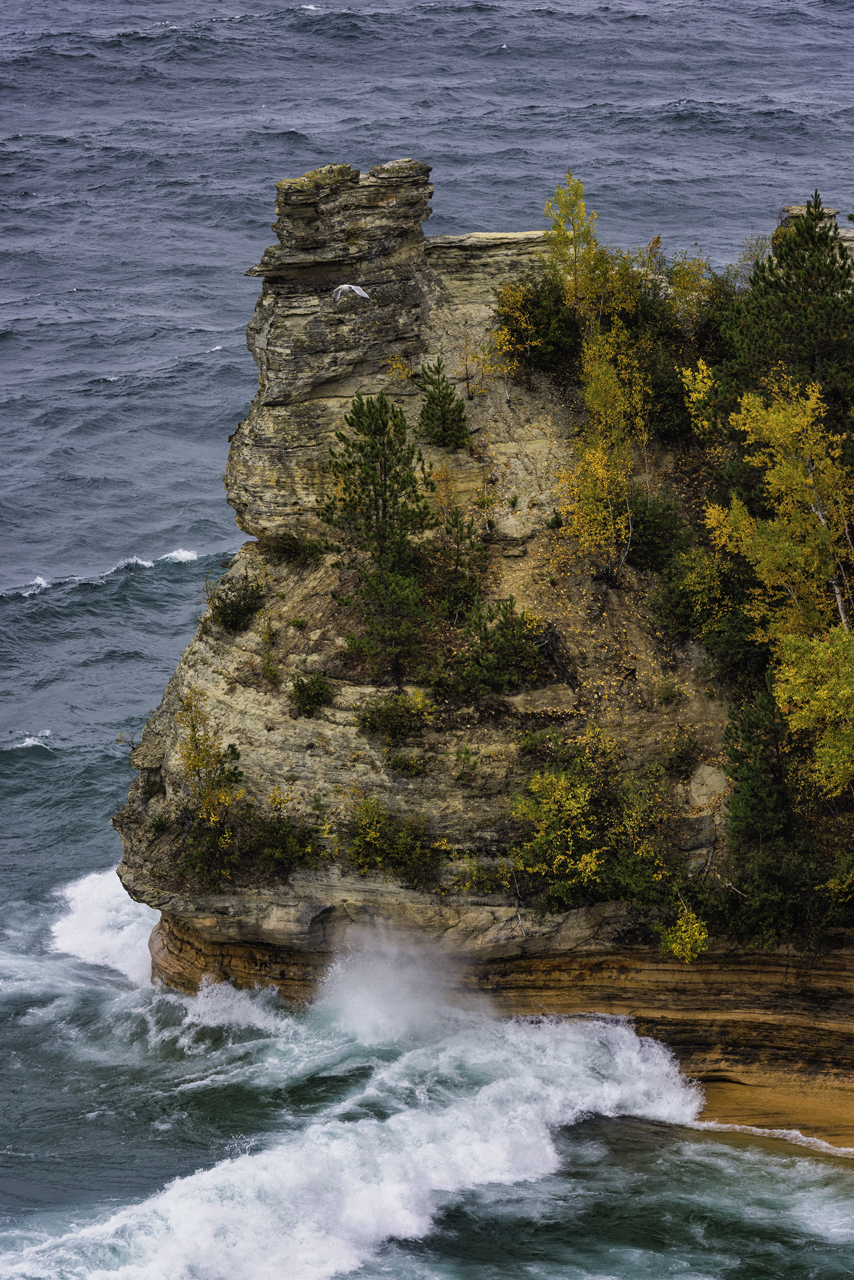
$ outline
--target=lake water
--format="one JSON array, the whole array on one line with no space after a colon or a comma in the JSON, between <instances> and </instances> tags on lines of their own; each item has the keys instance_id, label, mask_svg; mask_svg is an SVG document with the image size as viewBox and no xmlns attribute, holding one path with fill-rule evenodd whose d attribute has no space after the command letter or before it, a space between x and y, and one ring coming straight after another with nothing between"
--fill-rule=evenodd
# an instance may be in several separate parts
<instances>
[{"instance_id":1,"label":"lake water","mask_svg":"<svg viewBox=\"0 0 854 1280\"><path fill-rule=\"evenodd\" d=\"M342 961L313 1009L296 1015L268 994L213 989L192 1000L148 985L145 941L155 914L125 898L112 871L121 851L108 819L131 777L118 732L140 729L194 628L202 582L242 541L220 485L229 435L249 404L256 376L242 337L259 285L241 275L269 242L275 180L333 160L362 167L408 154L431 163L437 189L428 233L533 228L567 166L583 181L603 239L629 246L661 234L668 250L700 245L718 265L734 258L745 235L773 228L780 207L819 189L827 205L854 208L854 9L831 0L802 3L625 2L258 5L7 0L0 18L2 97L2 475L0 811L3 907L0 926L0 1276L172 1280L313 1280L334 1275L462 1280L843 1277L854 1273L854 1164L839 1156L696 1127L700 1101L660 1047L639 1041L624 1023L507 1023L448 1003L440 977L398 955Z\"/></svg>"}]
</instances>

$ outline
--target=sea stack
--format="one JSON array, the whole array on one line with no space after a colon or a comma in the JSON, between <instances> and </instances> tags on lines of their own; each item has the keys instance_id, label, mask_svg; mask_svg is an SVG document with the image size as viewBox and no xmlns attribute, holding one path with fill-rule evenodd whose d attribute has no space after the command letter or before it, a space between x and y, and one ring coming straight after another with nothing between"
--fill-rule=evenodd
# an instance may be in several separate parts
<instances>
[{"instance_id":1,"label":"sea stack","mask_svg":"<svg viewBox=\"0 0 854 1280\"><path fill-rule=\"evenodd\" d=\"M842 947L814 960L785 950L739 953L722 937L691 964L662 956L648 914L617 902L546 913L530 908L498 873L518 833L507 807L533 772L520 740L553 728L581 733L593 721L620 736L628 772L642 770L689 725L699 756L671 789L682 816L672 839L693 875L712 875L725 832L727 782L720 763L726 707L708 687L700 646L687 644L664 660L647 601L649 577L629 569L619 590L579 569L554 580L552 546L556 485L572 463L577 407L541 376L513 383L484 369L497 288L536 267L545 242L541 231L424 237L432 189L427 165L405 158L362 172L337 164L277 184L275 243L247 273L263 281L246 339L258 368L258 392L231 440L225 485L240 528L251 536L226 571L225 583L256 582L264 601L241 630L229 630L204 616L130 758L140 773L115 821L125 852L117 873L130 896L162 912L151 941L153 977L186 992L206 981L275 985L287 999L308 1000L337 952L376 935L438 947L454 964L459 989L488 993L497 1012L528 1015L627 1014L641 1032L665 1040L692 1074L757 1082L797 1078L805 1070L841 1082L854 1068L854 950ZM354 397L385 394L415 428L420 400L417 370L441 357L465 405L472 442L467 452L418 443L460 508L478 515L489 556L488 599L507 599L536 615L552 640L542 677L517 691L453 703L434 698L431 710L392 751L382 734L365 729L364 707L392 690L355 661L346 638L354 624L338 559L322 546L329 533L317 514L329 491L328 457ZM187 695L200 697L210 738L239 752L240 788L265 813L276 793L316 831L313 858L284 872L260 858L237 861L212 885L188 863ZM345 851L354 798L371 796L399 820L415 819L438 863L429 888L354 864ZM331 695L310 714L296 714L290 692L321 672ZM669 706L651 694L666 676L678 682L679 699ZM651 460L658 478L673 469L674 457L660 449ZM350 291L332 296L342 284L358 285L368 297Z\"/></svg>"}]
</instances>

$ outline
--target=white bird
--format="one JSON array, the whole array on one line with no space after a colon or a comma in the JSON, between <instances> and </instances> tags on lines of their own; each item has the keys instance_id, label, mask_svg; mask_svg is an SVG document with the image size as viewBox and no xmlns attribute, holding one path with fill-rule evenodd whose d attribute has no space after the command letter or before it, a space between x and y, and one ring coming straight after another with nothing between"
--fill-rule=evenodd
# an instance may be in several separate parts
<instances>
[{"instance_id":1,"label":"white bird","mask_svg":"<svg viewBox=\"0 0 854 1280\"><path fill-rule=\"evenodd\" d=\"M360 286L348 284L338 286L334 289L333 294L334 301L338 303L342 294L347 292L351 292L362 298L369 299L370 295L363 289Z\"/></svg>"}]
</instances>

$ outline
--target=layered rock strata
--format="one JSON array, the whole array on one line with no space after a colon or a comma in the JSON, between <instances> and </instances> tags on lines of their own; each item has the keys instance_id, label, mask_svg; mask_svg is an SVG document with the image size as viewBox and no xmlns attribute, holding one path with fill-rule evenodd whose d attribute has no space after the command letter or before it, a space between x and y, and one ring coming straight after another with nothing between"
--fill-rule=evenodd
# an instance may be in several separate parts
<instances>
[{"instance_id":1,"label":"layered rock strata","mask_svg":"<svg viewBox=\"0 0 854 1280\"><path fill-rule=\"evenodd\" d=\"M261 540L245 544L227 573L264 575L265 609L245 631L230 635L207 621L192 638L131 759L141 773L115 822L125 847L119 874L130 895L162 911L151 945L154 977L189 992L207 980L276 985L288 999L308 1000L336 952L379 938L422 940L453 963L458 992L485 994L499 1012L533 1014L602 1013L633 1016L639 1029L668 1041L688 1067L701 1075L753 1079L805 1070L835 1077L850 1070L854 1023L854 951L842 949L811 965L785 954L738 956L721 943L692 966L661 959L643 919L617 903L542 918L502 895L477 892L466 876L467 856L488 864L513 842L506 800L533 772L518 746L520 730L554 725L579 731L590 719L602 723L626 744L628 768L648 764L685 727L696 735L702 760L679 793L685 816L680 845L692 874L708 874L720 845L726 784L718 763L725 709L703 677L698 647L664 653L646 607L649 581L630 572L619 592L580 571L554 572L551 516L556 478L572 461L573 411L545 384L511 388L480 365L498 285L533 266L542 244L541 232L424 238L431 189L427 165L404 159L361 173L343 164L278 184L276 242L249 272L263 281L247 336L259 373L258 392L232 440L225 482L241 528ZM272 559L265 549L272 534L318 535L327 454L353 395L386 391L416 421L417 389L400 371L441 355L465 398L474 445L469 454L424 448L463 504L489 510L490 592L533 610L561 631L571 672L557 670L541 687L459 708L442 708L411 747L421 754L425 771L413 778L394 771L381 741L358 733L357 710L376 690L355 678L343 655L351 620L332 597L340 576L330 556L303 566ZM228 888L212 894L181 871L181 835L176 823L187 794L179 754L178 700L191 689L202 692L212 728L221 742L237 744L247 789L262 801L276 785L292 792L298 812L323 812L330 833L321 865L280 878L235 870ZM358 876L334 847L356 793L378 795L393 813L423 815L431 836L457 849L438 893L419 893L374 875ZM288 696L290 675L324 670L335 698L311 718L292 718ZM666 677L676 696L664 707L653 692ZM665 474L677 461L661 454L655 465ZM348 291L335 300L334 289L356 284L368 297ZM265 661L279 673L278 683L265 676Z\"/></svg>"}]
</instances>

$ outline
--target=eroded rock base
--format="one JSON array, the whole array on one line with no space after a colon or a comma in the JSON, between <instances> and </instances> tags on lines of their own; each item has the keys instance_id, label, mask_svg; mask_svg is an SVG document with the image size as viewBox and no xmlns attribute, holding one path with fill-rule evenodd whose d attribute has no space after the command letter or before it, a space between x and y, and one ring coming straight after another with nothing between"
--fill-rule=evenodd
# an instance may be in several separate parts
<instances>
[{"instance_id":1,"label":"eroded rock base","mask_svg":"<svg viewBox=\"0 0 854 1280\"><path fill-rule=\"evenodd\" d=\"M706 955L690 966L662 959L653 948L633 948L471 961L457 971L460 996L485 996L496 1015L553 1016L600 1014L631 1017L638 1033L660 1039L673 1050L685 1071L714 1088L732 1087L721 1104L726 1115L763 1115L761 1100L735 1108L738 1089L748 1086L786 1090L794 1096L808 1084L854 1090L854 951L841 950L807 964L804 958L775 954ZM164 915L151 937L152 977L184 992L193 993L205 982L227 981L240 988L274 985L288 1001L309 1002L334 958L333 951L305 951L251 942L209 940L184 920ZM745 1118L726 1123L762 1123ZM854 1124L854 1094L849 1093Z\"/></svg>"}]
</instances>

